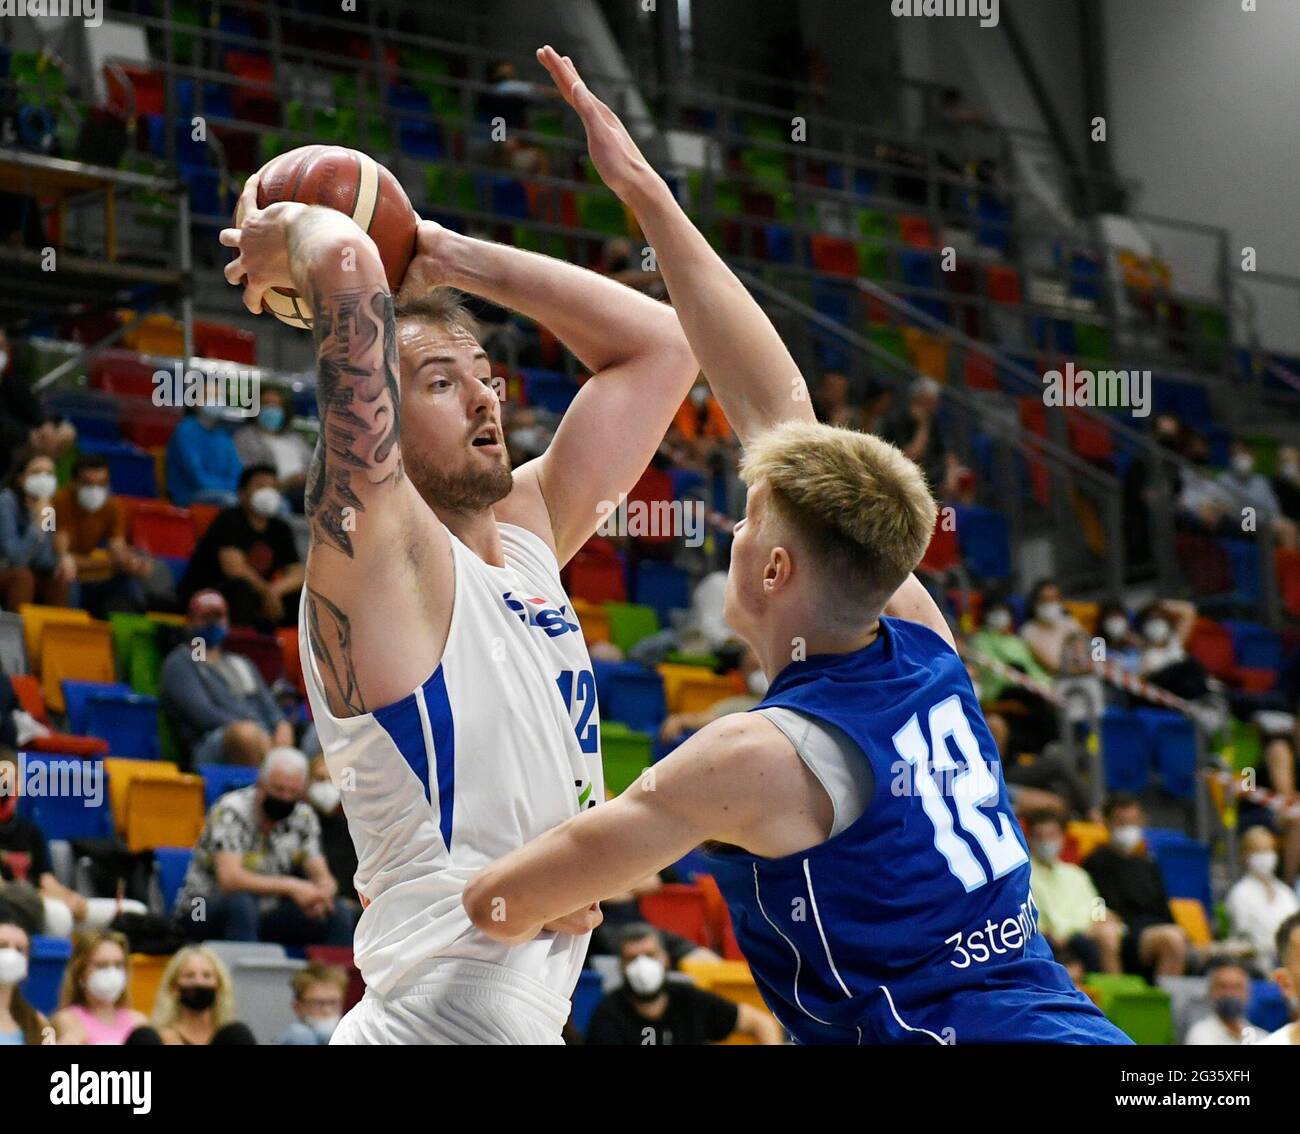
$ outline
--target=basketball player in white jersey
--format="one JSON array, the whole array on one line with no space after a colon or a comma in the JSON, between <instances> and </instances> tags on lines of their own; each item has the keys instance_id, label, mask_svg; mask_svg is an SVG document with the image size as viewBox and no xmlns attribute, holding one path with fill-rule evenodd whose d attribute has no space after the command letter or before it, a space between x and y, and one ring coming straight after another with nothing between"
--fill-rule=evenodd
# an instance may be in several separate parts
<instances>
[{"instance_id":1,"label":"basketball player in white jersey","mask_svg":"<svg viewBox=\"0 0 1300 1134\"><path fill-rule=\"evenodd\" d=\"M240 253L225 271L255 313L268 287L293 287L309 298L314 313L321 434L305 498L312 539L299 622L304 679L331 776L339 787L359 861L355 883L365 905L353 950L368 992L336 1030L334 1043L558 1043L598 909L584 908L550 922L529 942L502 945L473 928L461 904L462 888L475 871L604 798L595 685L583 637L558 573L604 518L599 505L629 491L645 469L699 371L672 309L626 287L562 262L421 224L416 255L395 308L374 243L343 213L286 202L257 210L255 177L245 186L243 224L220 237ZM500 387L469 318L437 285L468 291L533 318L557 335L590 373L544 455L511 472L501 422Z\"/></svg>"}]
</instances>

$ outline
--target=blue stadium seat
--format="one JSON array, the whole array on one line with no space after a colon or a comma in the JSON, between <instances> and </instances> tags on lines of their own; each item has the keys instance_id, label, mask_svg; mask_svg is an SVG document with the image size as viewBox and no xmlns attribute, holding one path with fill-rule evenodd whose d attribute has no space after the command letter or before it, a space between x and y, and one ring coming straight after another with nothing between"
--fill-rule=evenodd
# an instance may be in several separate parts
<instances>
[{"instance_id":1,"label":"blue stadium seat","mask_svg":"<svg viewBox=\"0 0 1300 1134\"><path fill-rule=\"evenodd\" d=\"M128 693L132 691L130 684L63 679L61 685L64 697L69 732L80 735L88 735L85 725L85 714L88 701L93 694L116 693Z\"/></svg>"},{"instance_id":2,"label":"blue stadium seat","mask_svg":"<svg viewBox=\"0 0 1300 1134\"><path fill-rule=\"evenodd\" d=\"M762 229L767 262L773 263L790 264L795 262L795 238L793 232L788 226L776 224L767 224Z\"/></svg>"},{"instance_id":3,"label":"blue stadium seat","mask_svg":"<svg viewBox=\"0 0 1300 1134\"><path fill-rule=\"evenodd\" d=\"M1246 1016L1252 1024L1263 1031L1270 1032L1278 1030L1289 1021L1289 1011L1286 999L1280 988L1275 982L1265 979L1257 979L1251 981L1251 997Z\"/></svg>"},{"instance_id":4,"label":"blue stadium seat","mask_svg":"<svg viewBox=\"0 0 1300 1134\"><path fill-rule=\"evenodd\" d=\"M128 443L106 441L89 438L78 438L78 449L84 453L91 452L101 453L108 457L111 489L116 494L153 498L157 497L154 460L151 454Z\"/></svg>"},{"instance_id":5,"label":"blue stadium seat","mask_svg":"<svg viewBox=\"0 0 1300 1134\"><path fill-rule=\"evenodd\" d=\"M1011 576L1011 554L1008 523L1005 515L987 508L975 506L956 506L955 511L959 548L967 570L980 580L1004 580Z\"/></svg>"},{"instance_id":6,"label":"blue stadium seat","mask_svg":"<svg viewBox=\"0 0 1300 1134\"><path fill-rule=\"evenodd\" d=\"M900 251L899 260L903 283L909 287L929 289L935 289L935 264L931 252L912 249Z\"/></svg>"},{"instance_id":7,"label":"blue stadium seat","mask_svg":"<svg viewBox=\"0 0 1300 1134\"><path fill-rule=\"evenodd\" d=\"M44 783L64 785L55 790L45 790L38 794L33 789L20 797L20 811L40 828L46 839L107 838L113 835L113 818L109 798L108 777L99 761L78 756L29 752L24 754L27 767L27 788L33 788L38 775L44 777ZM98 774L86 777L94 764L99 764ZM34 770L36 764L45 764L45 770Z\"/></svg>"},{"instance_id":8,"label":"blue stadium seat","mask_svg":"<svg viewBox=\"0 0 1300 1134\"><path fill-rule=\"evenodd\" d=\"M662 626L671 626L670 612L674 609L688 609L691 601L690 580L685 570L671 563L648 560L643 560L638 564L632 590L632 601L653 607L658 615Z\"/></svg>"},{"instance_id":9,"label":"blue stadium seat","mask_svg":"<svg viewBox=\"0 0 1300 1134\"><path fill-rule=\"evenodd\" d=\"M813 283L813 306L817 311L838 323L848 326L857 322L858 293L854 285L816 278Z\"/></svg>"},{"instance_id":10,"label":"blue stadium seat","mask_svg":"<svg viewBox=\"0 0 1300 1134\"><path fill-rule=\"evenodd\" d=\"M165 915L170 915L189 867L193 852L192 848L176 847L157 847L153 852L159 886L163 901Z\"/></svg>"},{"instance_id":11,"label":"blue stadium seat","mask_svg":"<svg viewBox=\"0 0 1300 1134\"><path fill-rule=\"evenodd\" d=\"M69 939L37 935L32 937L28 977L21 987L24 998L34 1007L48 1017L58 1010L60 989L66 967L71 957L72 945Z\"/></svg>"},{"instance_id":12,"label":"blue stadium seat","mask_svg":"<svg viewBox=\"0 0 1300 1134\"><path fill-rule=\"evenodd\" d=\"M692 469L674 467L667 470L672 481L674 499L682 499L689 490L706 485L706 477L702 472Z\"/></svg>"},{"instance_id":13,"label":"blue stadium seat","mask_svg":"<svg viewBox=\"0 0 1300 1134\"><path fill-rule=\"evenodd\" d=\"M634 662L617 663L618 668L607 674L603 691L598 683L598 696L603 717L622 723L633 729L655 734L667 713L662 676L658 673Z\"/></svg>"},{"instance_id":14,"label":"blue stadium seat","mask_svg":"<svg viewBox=\"0 0 1300 1134\"><path fill-rule=\"evenodd\" d=\"M1227 628L1232 639L1235 659L1238 665L1246 668L1279 670L1282 665L1283 654L1281 637L1278 633L1265 626L1248 621L1224 620L1222 624Z\"/></svg>"},{"instance_id":15,"label":"blue stadium seat","mask_svg":"<svg viewBox=\"0 0 1300 1134\"><path fill-rule=\"evenodd\" d=\"M523 183L512 177L500 176L492 178L491 191L491 203L493 212L502 217L525 219L529 217L528 199Z\"/></svg>"},{"instance_id":16,"label":"blue stadium seat","mask_svg":"<svg viewBox=\"0 0 1300 1134\"><path fill-rule=\"evenodd\" d=\"M1140 793L1148 786L1151 773L1151 742L1148 730L1138 714L1109 709L1101 719L1101 743L1107 790Z\"/></svg>"},{"instance_id":17,"label":"blue stadium seat","mask_svg":"<svg viewBox=\"0 0 1300 1134\"><path fill-rule=\"evenodd\" d=\"M129 687L122 691L91 693L85 707L84 734L102 738L109 743L111 755L150 760L161 759L159 728L159 702L157 697L134 692Z\"/></svg>"},{"instance_id":18,"label":"blue stadium seat","mask_svg":"<svg viewBox=\"0 0 1300 1134\"><path fill-rule=\"evenodd\" d=\"M1148 847L1160 870L1168 896L1172 898L1191 898L1201 901L1207 911L1213 909L1210 875L1210 848L1178 831L1150 828L1144 832Z\"/></svg>"},{"instance_id":19,"label":"blue stadium seat","mask_svg":"<svg viewBox=\"0 0 1300 1134\"><path fill-rule=\"evenodd\" d=\"M206 763L197 765L195 770L204 778L204 793L205 807L210 809L220 797L230 791L248 786L255 783L258 771L256 767Z\"/></svg>"},{"instance_id":20,"label":"blue stadium seat","mask_svg":"<svg viewBox=\"0 0 1300 1134\"><path fill-rule=\"evenodd\" d=\"M1243 606L1258 607L1262 596L1259 568L1259 546L1252 541L1240 539L1220 539L1215 541L1228 553L1233 590L1232 601Z\"/></svg>"},{"instance_id":21,"label":"blue stadium seat","mask_svg":"<svg viewBox=\"0 0 1300 1134\"><path fill-rule=\"evenodd\" d=\"M1155 767L1162 786L1166 793L1177 799L1189 800L1195 798L1197 783L1197 748L1195 728L1190 719L1178 713L1153 710L1139 710L1151 738Z\"/></svg>"},{"instance_id":22,"label":"blue stadium seat","mask_svg":"<svg viewBox=\"0 0 1300 1134\"><path fill-rule=\"evenodd\" d=\"M592 969L583 969L579 974L578 980L572 996L572 1004L570 1021L580 1036L585 1036L593 1014L603 997L601 976Z\"/></svg>"},{"instance_id":23,"label":"blue stadium seat","mask_svg":"<svg viewBox=\"0 0 1300 1134\"><path fill-rule=\"evenodd\" d=\"M561 414L567 410L578 390L578 385L561 372L532 368L520 368L520 373L523 379L525 394L530 404L539 406L551 412Z\"/></svg>"}]
</instances>

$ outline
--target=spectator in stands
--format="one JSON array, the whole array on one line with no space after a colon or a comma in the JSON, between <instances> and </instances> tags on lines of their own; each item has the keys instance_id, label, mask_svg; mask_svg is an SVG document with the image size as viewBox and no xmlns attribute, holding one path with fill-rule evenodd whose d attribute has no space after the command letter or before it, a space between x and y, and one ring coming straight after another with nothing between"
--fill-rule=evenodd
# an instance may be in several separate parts
<instances>
[{"instance_id":1,"label":"spectator in stands","mask_svg":"<svg viewBox=\"0 0 1300 1134\"><path fill-rule=\"evenodd\" d=\"M70 450L76 441L76 430L70 422L55 422L47 413L27 378L19 373L7 333L0 327L0 453L14 453L27 448L57 460Z\"/></svg>"},{"instance_id":2,"label":"spectator in stands","mask_svg":"<svg viewBox=\"0 0 1300 1134\"><path fill-rule=\"evenodd\" d=\"M12 751L0 747L0 899L30 915L32 932L64 938L70 937L75 930L100 930L106 928L119 913L146 914L148 908L137 900L87 897L63 885L56 877L46 838L35 822L17 814L17 803L23 787L21 765Z\"/></svg>"},{"instance_id":3,"label":"spectator in stands","mask_svg":"<svg viewBox=\"0 0 1300 1134\"><path fill-rule=\"evenodd\" d=\"M587 1031L585 1044L610 1046L673 1045L699 1045L721 1041L734 1032L750 1036L762 1044L774 1045L786 1042L783 1031L770 1014L753 1006L731 1002L684 981L668 981L668 957L659 931L646 923L635 923L625 928L620 944L623 984L597 1004Z\"/></svg>"},{"instance_id":4,"label":"spectator in stands","mask_svg":"<svg viewBox=\"0 0 1300 1134\"><path fill-rule=\"evenodd\" d=\"M223 648L229 628L228 610L224 598L213 589L196 592L189 602L187 628L192 638L175 646L163 661L160 680L160 703L182 742L188 746L192 763L259 764L271 747L293 745L293 730L258 669L246 658Z\"/></svg>"},{"instance_id":5,"label":"spectator in stands","mask_svg":"<svg viewBox=\"0 0 1300 1134\"><path fill-rule=\"evenodd\" d=\"M184 508L195 502L229 506L235 503L241 464L234 442L223 421L223 407L205 405L184 417L174 431L167 445L166 456L167 493L172 503Z\"/></svg>"},{"instance_id":6,"label":"spectator in stands","mask_svg":"<svg viewBox=\"0 0 1300 1134\"><path fill-rule=\"evenodd\" d=\"M1274 946L1278 957L1278 967L1273 974L1273 979L1278 985L1287 1001L1293 1022L1285 1025L1257 1042L1268 1045L1300 1045L1300 912L1288 917L1278 929Z\"/></svg>"},{"instance_id":7,"label":"spectator in stands","mask_svg":"<svg viewBox=\"0 0 1300 1134\"><path fill-rule=\"evenodd\" d=\"M644 922L640 909L640 898L658 892L665 884L678 881L671 867L646 877L622 894L612 895L601 901L602 922L592 933L589 954L619 956L626 928ZM671 969L679 969L683 962L717 962L722 959L715 952L685 937L666 930L658 930Z\"/></svg>"},{"instance_id":8,"label":"spectator in stands","mask_svg":"<svg viewBox=\"0 0 1300 1134\"><path fill-rule=\"evenodd\" d=\"M1201 663L1187 654L1185 646L1195 626L1197 613L1194 603L1171 599L1152 603L1139 614L1138 621L1144 643L1139 660L1139 674L1150 683L1189 700L1196 700L1208 694L1207 675Z\"/></svg>"},{"instance_id":9,"label":"spectator in stands","mask_svg":"<svg viewBox=\"0 0 1300 1134\"><path fill-rule=\"evenodd\" d=\"M1153 552L1151 541L1151 518L1154 513L1165 514L1180 499L1182 474L1176 459L1182 455L1184 443L1183 426L1173 414L1158 414L1154 420L1151 432L1159 453L1130 461L1124 472L1123 486L1125 542L1129 558L1133 563L1150 563Z\"/></svg>"},{"instance_id":10,"label":"spectator in stands","mask_svg":"<svg viewBox=\"0 0 1300 1134\"><path fill-rule=\"evenodd\" d=\"M1097 635L1102 641L1105 651L1105 660L1128 672L1137 673L1140 668L1142 649L1142 639L1133 631L1127 610L1120 600L1111 597L1100 605L1097 622Z\"/></svg>"},{"instance_id":11,"label":"spectator in stands","mask_svg":"<svg viewBox=\"0 0 1300 1134\"><path fill-rule=\"evenodd\" d=\"M827 371L822 377L813 396L813 403L818 420L837 427L860 428L862 410L850 401L850 386L848 377L840 371Z\"/></svg>"},{"instance_id":12,"label":"spectator in stands","mask_svg":"<svg viewBox=\"0 0 1300 1134\"><path fill-rule=\"evenodd\" d=\"M162 976L154 1007L153 1022L165 1044L195 1046L256 1043L247 1027L234 1019L234 994L230 973L217 955L202 945L188 945L177 951L167 965Z\"/></svg>"},{"instance_id":13,"label":"spectator in stands","mask_svg":"<svg viewBox=\"0 0 1300 1134\"><path fill-rule=\"evenodd\" d=\"M226 598L234 625L267 628L296 625L299 593L305 578L292 530L280 514L283 504L274 466L252 465L239 474L237 504L218 513L197 545L178 590L183 602L200 590L215 589Z\"/></svg>"},{"instance_id":14,"label":"spectator in stands","mask_svg":"<svg viewBox=\"0 0 1300 1134\"><path fill-rule=\"evenodd\" d=\"M327 1045L342 1017L344 1000L349 978L344 969L338 966L311 963L294 974L292 981L295 1020L282 1035L278 1041L280 1045L303 1046Z\"/></svg>"},{"instance_id":15,"label":"spectator in stands","mask_svg":"<svg viewBox=\"0 0 1300 1134\"><path fill-rule=\"evenodd\" d=\"M1279 546L1294 550L1297 543L1297 525L1283 514L1279 501L1268 479L1256 471L1254 453L1244 442L1236 441L1231 444L1229 468L1220 474L1219 481L1232 497L1232 510L1241 521L1242 534L1249 534L1269 525ZM1253 519L1253 524L1246 524L1247 517Z\"/></svg>"},{"instance_id":16,"label":"spectator in stands","mask_svg":"<svg viewBox=\"0 0 1300 1134\"><path fill-rule=\"evenodd\" d=\"M1133 794L1117 793L1108 798L1103 813L1110 832L1110 842L1094 850L1083 864L1110 913L1120 919L1124 926L1122 956L1125 972L1162 975L1182 975L1186 969L1188 944L1185 934L1173 919L1160 869L1146 852L1143 839L1144 815L1141 803Z\"/></svg>"},{"instance_id":17,"label":"spectator in stands","mask_svg":"<svg viewBox=\"0 0 1300 1134\"><path fill-rule=\"evenodd\" d=\"M980 662L983 657L1023 672L1028 677L1050 686L1052 677L1037 661L1027 642L1015 633L1012 609L1004 599L994 598L986 605L981 629L970 637L969 646L987 722L1000 751L1004 756L1024 752L1038 752L1059 734L1055 709L1042 695L1031 689L1018 686Z\"/></svg>"},{"instance_id":18,"label":"spectator in stands","mask_svg":"<svg viewBox=\"0 0 1300 1134\"><path fill-rule=\"evenodd\" d=\"M75 566L74 604L90 611L95 618L104 618L108 611L145 611L146 601L143 582L153 575L154 561L128 544L125 511L109 487L109 462L104 454L90 453L79 456L73 470L73 482L56 492L53 499L56 520L55 543L59 557L70 556Z\"/></svg>"},{"instance_id":19,"label":"spectator in stands","mask_svg":"<svg viewBox=\"0 0 1300 1134\"><path fill-rule=\"evenodd\" d=\"M1277 929L1285 919L1300 910L1300 903L1294 891L1282 882L1277 873L1279 859L1276 836L1265 826L1252 826L1241 836L1239 848L1244 872L1227 894L1226 905L1231 934L1249 941L1261 966L1268 968L1276 962L1274 947Z\"/></svg>"},{"instance_id":20,"label":"spectator in stands","mask_svg":"<svg viewBox=\"0 0 1300 1134\"><path fill-rule=\"evenodd\" d=\"M213 938L236 941L273 941L288 945L350 944L353 922L347 907L336 900L338 888L322 852L320 825L312 806L305 801L309 766L301 751L280 746L267 753L255 784L227 793L214 804L207 817L176 906L175 918L183 932L193 939Z\"/></svg>"},{"instance_id":21,"label":"spectator in stands","mask_svg":"<svg viewBox=\"0 0 1300 1134\"><path fill-rule=\"evenodd\" d=\"M28 450L20 456L9 485L0 492L0 594L7 609L16 610L21 603L39 602L47 605L67 606L75 573L75 563L70 555L60 555L55 542L56 520L53 501L57 488L54 461L47 455Z\"/></svg>"},{"instance_id":22,"label":"spectator in stands","mask_svg":"<svg viewBox=\"0 0 1300 1134\"><path fill-rule=\"evenodd\" d=\"M910 386L906 403L887 419L880 435L896 446L924 471L934 494L941 498L949 498L956 489L962 470L955 455L948 450L937 417L943 387L932 378L922 376L915 379Z\"/></svg>"},{"instance_id":23,"label":"spectator in stands","mask_svg":"<svg viewBox=\"0 0 1300 1134\"><path fill-rule=\"evenodd\" d=\"M635 250L632 242L625 237L612 237L604 243L598 270L618 282L660 299L665 296L662 274L656 270L646 270L639 259L634 259Z\"/></svg>"},{"instance_id":24,"label":"spectator in stands","mask_svg":"<svg viewBox=\"0 0 1300 1134\"><path fill-rule=\"evenodd\" d=\"M308 801L316 811L321 830L321 845L331 875L336 883L340 902L350 907L354 920L360 916L361 908L355 889L354 879L358 864L355 850L342 806L342 793L330 776L323 755L317 755L310 763L310 781L306 793Z\"/></svg>"},{"instance_id":25,"label":"spectator in stands","mask_svg":"<svg viewBox=\"0 0 1300 1134\"><path fill-rule=\"evenodd\" d=\"M517 466L544 453L552 440L552 432L539 417L537 410L533 407L509 406L507 428L507 445L513 466Z\"/></svg>"},{"instance_id":26,"label":"spectator in stands","mask_svg":"<svg viewBox=\"0 0 1300 1134\"><path fill-rule=\"evenodd\" d=\"M123 934L110 931L98 931L78 936L74 942L72 956L64 973L60 996L60 1008L52 1020L59 1045L121 1045L139 1027L149 1025L144 1014L133 1009L130 1002L130 963L128 939Z\"/></svg>"},{"instance_id":27,"label":"spectator in stands","mask_svg":"<svg viewBox=\"0 0 1300 1134\"><path fill-rule=\"evenodd\" d=\"M1295 524L1300 524L1300 449L1293 445L1284 445L1277 450L1276 470L1271 483L1282 515Z\"/></svg>"},{"instance_id":28,"label":"spectator in stands","mask_svg":"<svg viewBox=\"0 0 1300 1134\"><path fill-rule=\"evenodd\" d=\"M1241 535L1241 516L1233 514L1234 497L1212 470L1209 463L1209 443L1203 434L1188 428L1183 435L1184 456L1195 467L1182 473L1177 501L1177 521L1181 527L1207 534Z\"/></svg>"},{"instance_id":29,"label":"spectator in stands","mask_svg":"<svg viewBox=\"0 0 1300 1134\"><path fill-rule=\"evenodd\" d=\"M1256 786L1259 790L1274 793L1277 797L1294 802L1297 798L1297 785L1300 781L1300 754L1296 746L1293 723L1283 732L1280 727L1288 714L1275 714L1281 719L1264 727L1265 714L1259 713L1255 721L1261 725L1262 756L1256 767ZM1296 885L1300 871L1300 812L1294 809L1274 811L1256 803L1247 795L1240 800L1243 817L1239 821L1244 828L1259 822L1275 831L1281 844L1282 867L1281 876L1288 885Z\"/></svg>"},{"instance_id":30,"label":"spectator in stands","mask_svg":"<svg viewBox=\"0 0 1300 1134\"><path fill-rule=\"evenodd\" d=\"M707 469L711 457L716 450L729 448L735 437L719 404L712 394L704 378L700 376L675 416L666 438L668 449L674 463L691 468Z\"/></svg>"},{"instance_id":31,"label":"spectator in stands","mask_svg":"<svg viewBox=\"0 0 1300 1134\"><path fill-rule=\"evenodd\" d=\"M1188 1030L1183 1044L1190 1046L1238 1045L1248 1042L1251 1030L1246 1015L1250 997L1250 973L1240 964L1233 961L1222 961L1213 965L1209 975L1208 988L1212 1013L1194 1022Z\"/></svg>"},{"instance_id":32,"label":"spectator in stands","mask_svg":"<svg viewBox=\"0 0 1300 1134\"><path fill-rule=\"evenodd\" d=\"M306 477L312 454L304 438L291 428L292 414L289 398L283 389L272 386L261 389L260 409L256 422L242 426L234 433L234 445L245 470L254 467L270 467L274 469L278 488L296 512L302 512Z\"/></svg>"},{"instance_id":33,"label":"spectator in stands","mask_svg":"<svg viewBox=\"0 0 1300 1134\"><path fill-rule=\"evenodd\" d=\"M1030 616L1019 632L1030 648L1037 663L1051 675L1062 671L1067 644L1078 635L1086 638L1086 632L1077 620L1063 607L1060 587L1053 581L1046 579L1039 581L1031 591L1028 603Z\"/></svg>"},{"instance_id":34,"label":"spectator in stands","mask_svg":"<svg viewBox=\"0 0 1300 1134\"><path fill-rule=\"evenodd\" d=\"M1065 830L1058 815L1049 811L1040 811L1030 816L1027 823L1031 855L1031 887L1039 912L1039 926L1058 956L1067 948L1082 959L1088 971L1122 972L1121 949L1122 927L1102 902L1088 873L1076 864L1061 861Z\"/></svg>"},{"instance_id":35,"label":"spectator in stands","mask_svg":"<svg viewBox=\"0 0 1300 1134\"><path fill-rule=\"evenodd\" d=\"M44 1043L49 1024L46 1018L27 1001L19 989L28 976L31 947L31 936L15 913L0 904L0 1046L34 1046Z\"/></svg>"},{"instance_id":36,"label":"spectator in stands","mask_svg":"<svg viewBox=\"0 0 1300 1134\"><path fill-rule=\"evenodd\" d=\"M556 96L558 92L550 87L519 79L515 65L506 59L492 65L489 75L489 89L479 96L476 113L479 120L495 129L499 126L504 128L504 137L492 137L493 146L485 152L484 159L488 164L504 167L521 174L546 174L549 169L549 157L545 149L521 137L519 133L528 131L530 111L533 104Z\"/></svg>"}]
</instances>

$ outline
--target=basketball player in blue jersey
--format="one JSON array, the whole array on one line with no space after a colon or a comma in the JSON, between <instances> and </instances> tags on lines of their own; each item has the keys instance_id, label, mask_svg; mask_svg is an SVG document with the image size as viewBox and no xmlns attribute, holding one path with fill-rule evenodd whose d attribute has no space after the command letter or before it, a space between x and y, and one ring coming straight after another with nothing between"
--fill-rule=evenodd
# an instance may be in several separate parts
<instances>
[{"instance_id":1,"label":"basketball player in blue jersey","mask_svg":"<svg viewBox=\"0 0 1300 1134\"><path fill-rule=\"evenodd\" d=\"M704 843L764 1001L798 1043L1128 1042L1070 982L1038 927L1025 840L1010 809L997 751L946 624L911 575L932 534L936 509L921 472L898 450L874 437L817 424L800 392L799 372L765 316L689 222L611 111L588 92L570 63L547 49L538 54L586 126L593 161L643 225L689 341L706 375L746 375L749 394L737 399L732 381L715 391L745 448L746 516L735 531L724 617L755 651L772 684L755 711L721 718L700 731L608 805L567 821L484 871L465 890L466 909L482 931L504 942L528 941L548 919L620 891Z\"/></svg>"}]
</instances>

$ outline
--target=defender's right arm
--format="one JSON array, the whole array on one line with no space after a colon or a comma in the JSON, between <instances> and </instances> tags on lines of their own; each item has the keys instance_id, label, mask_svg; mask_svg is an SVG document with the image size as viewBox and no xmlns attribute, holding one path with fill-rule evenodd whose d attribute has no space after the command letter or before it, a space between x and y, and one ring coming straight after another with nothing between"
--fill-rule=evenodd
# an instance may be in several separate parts
<instances>
[{"instance_id":1,"label":"defender's right arm","mask_svg":"<svg viewBox=\"0 0 1300 1134\"><path fill-rule=\"evenodd\" d=\"M330 209L283 202L259 211L256 206L256 177L244 189L243 227L222 232L221 242L241 252L225 271L232 284L246 277L244 301L251 311L260 312L263 293L273 287L295 288L311 302L318 366L317 396L322 429L308 477L305 500L312 541L306 569L306 612L310 641L332 714L353 717L402 698L425 679L440 659L450 619L454 583L449 535L404 474L400 445L400 385L392 298L386 286L384 267L374 243L348 216Z\"/></svg>"}]
</instances>

